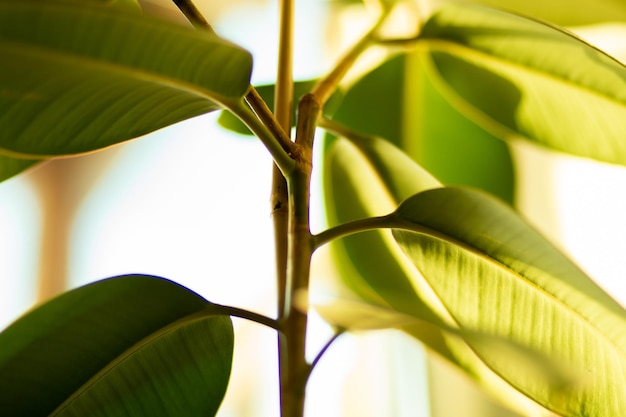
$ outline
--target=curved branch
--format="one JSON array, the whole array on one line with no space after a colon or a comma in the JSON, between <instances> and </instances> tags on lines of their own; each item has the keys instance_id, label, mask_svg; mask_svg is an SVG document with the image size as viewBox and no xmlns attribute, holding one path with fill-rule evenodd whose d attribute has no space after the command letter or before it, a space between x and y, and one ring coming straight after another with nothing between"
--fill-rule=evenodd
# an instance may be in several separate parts
<instances>
[{"instance_id":1,"label":"curved branch","mask_svg":"<svg viewBox=\"0 0 626 417\"><path fill-rule=\"evenodd\" d=\"M219 312L230 316L235 317L241 318L264 325L278 331L281 331L281 329L278 321L269 317L243 309L235 307L222 305L218 304L211 304L210 308L211 310L215 309Z\"/></svg>"},{"instance_id":2,"label":"curved branch","mask_svg":"<svg viewBox=\"0 0 626 417\"><path fill-rule=\"evenodd\" d=\"M278 140L270 130L242 100L235 103L226 103L227 109L240 119L262 142L271 154L274 161L285 177L289 177L295 166L295 162L290 153L284 149L282 142Z\"/></svg>"}]
</instances>

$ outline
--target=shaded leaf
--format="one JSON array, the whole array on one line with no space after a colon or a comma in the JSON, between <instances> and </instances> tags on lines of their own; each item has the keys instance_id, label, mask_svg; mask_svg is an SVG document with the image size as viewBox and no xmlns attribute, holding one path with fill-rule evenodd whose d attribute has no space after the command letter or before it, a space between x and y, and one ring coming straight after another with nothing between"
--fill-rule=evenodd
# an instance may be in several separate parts
<instances>
[{"instance_id":1,"label":"shaded leaf","mask_svg":"<svg viewBox=\"0 0 626 417\"><path fill-rule=\"evenodd\" d=\"M481 188L509 202L513 203L513 169L509 150L505 144L454 108L434 85L432 79L419 55L405 54L392 59L366 75L348 90L333 119L359 132L379 136L392 142L444 183L450 185L465 185Z\"/></svg>"},{"instance_id":2,"label":"shaded leaf","mask_svg":"<svg viewBox=\"0 0 626 417\"><path fill-rule=\"evenodd\" d=\"M10 1L0 1L0 54L4 57L0 71L0 147L9 152L39 156L74 154L98 149L130 139L182 120L221 108L223 104L239 100L248 89L251 69L251 57L249 53L210 34L181 27L162 21L109 8L86 5L78 7L74 2Z\"/></svg>"},{"instance_id":3,"label":"shaded leaf","mask_svg":"<svg viewBox=\"0 0 626 417\"><path fill-rule=\"evenodd\" d=\"M472 340L467 341L489 367L525 395L563 416L603 416L624 414L626 406L626 311L552 245L504 204L485 194L465 189L443 188L420 193L405 201L392 216L402 225L402 230L394 230L393 235L460 328L501 336L521 345L569 363L574 371L584 373L586 383L560 390L526 373L526 367L514 362L492 357Z\"/></svg>"},{"instance_id":4,"label":"shaded leaf","mask_svg":"<svg viewBox=\"0 0 626 417\"><path fill-rule=\"evenodd\" d=\"M206 416L215 414L223 398L229 379L233 346L232 325L228 317L217 315L218 309L198 295L170 281L150 276L132 275L104 280L70 291L31 311L0 333L0 410L3 415L18 416L155 416Z\"/></svg>"},{"instance_id":5,"label":"shaded leaf","mask_svg":"<svg viewBox=\"0 0 626 417\"><path fill-rule=\"evenodd\" d=\"M388 313L363 314L362 310L351 309L348 315L335 311L327 318L341 326L362 328L366 327L400 326L409 334L423 342L428 348L463 370L499 400L529 416L542 415L537 405L513 389L483 363L463 340L445 333L439 326L453 326L454 322L429 285L409 262L388 230L359 233L334 241L329 244L338 274L349 289L365 303ZM402 200L425 190L440 187L439 183L397 148L384 139L362 139L351 142L341 138L332 141L325 155L324 186L327 216L331 226L369 217L385 215L395 210ZM419 319L412 323L406 318Z\"/></svg>"},{"instance_id":6,"label":"shaded leaf","mask_svg":"<svg viewBox=\"0 0 626 417\"><path fill-rule=\"evenodd\" d=\"M393 145L381 139L364 140L357 142L350 142L345 139L334 139L325 155L324 188L326 199L326 213L331 226L362 218L386 214L395 209L402 199L422 190L440 186L439 182L423 170L401 151ZM374 232L345 238L340 241L332 243L334 253L340 258L336 265L348 286L364 298L377 300L381 298L401 311L418 309L411 297L399 296L408 293L414 293L410 283L404 278L406 274L397 256L402 256L388 232ZM393 189L386 188L386 184L395 184Z\"/></svg>"},{"instance_id":7,"label":"shaded leaf","mask_svg":"<svg viewBox=\"0 0 626 417\"><path fill-rule=\"evenodd\" d=\"M514 15L481 6L464 4L450 4L438 11L424 26L420 46L423 58L432 60L432 76L437 79L443 93L466 116L501 138L508 140L529 140L555 150L612 163L626 164L626 145L622 133L626 128L626 68L617 61L562 30Z\"/></svg>"}]
</instances>

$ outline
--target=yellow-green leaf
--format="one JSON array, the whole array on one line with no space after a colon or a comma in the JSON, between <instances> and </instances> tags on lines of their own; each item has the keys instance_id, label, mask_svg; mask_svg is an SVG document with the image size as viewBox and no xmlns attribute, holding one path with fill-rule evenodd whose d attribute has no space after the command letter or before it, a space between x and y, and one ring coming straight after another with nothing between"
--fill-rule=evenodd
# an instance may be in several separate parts
<instances>
[{"instance_id":1,"label":"yellow-green leaf","mask_svg":"<svg viewBox=\"0 0 626 417\"><path fill-rule=\"evenodd\" d=\"M488 195L467 189L441 188L420 193L405 201L392 216L402 226L393 231L394 237L460 328L499 336L566 363L576 372L584 375L584 383L562 389L526 373L526 367L514 361L495 359L470 340L468 342L487 365L519 391L560 415L593 417L623 415L626 410L626 311L549 242L522 220L512 209Z\"/></svg>"},{"instance_id":2,"label":"yellow-green leaf","mask_svg":"<svg viewBox=\"0 0 626 417\"><path fill-rule=\"evenodd\" d=\"M468 117L505 140L529 140L555 150L611 163L626 164L626 143L623 139L623 133L626 129L626 67L614 59L561 29L487 7L462 3L448 5L439 10L424 26L418 48L424 60L432 60L431 69L443 92L454 105Z\"/></svg>"}]
</instances>

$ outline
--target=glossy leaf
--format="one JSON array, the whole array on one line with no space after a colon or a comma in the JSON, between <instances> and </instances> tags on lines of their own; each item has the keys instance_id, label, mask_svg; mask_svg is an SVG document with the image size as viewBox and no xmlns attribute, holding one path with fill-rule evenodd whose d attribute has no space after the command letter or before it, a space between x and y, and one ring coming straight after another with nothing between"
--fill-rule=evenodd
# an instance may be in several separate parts
<instances>
[{"instance_id":1,"label":"glossy leaf","mask_svg":"<svg viewBox=\"0 0 626 417\"><path fill-rule=\"evenodd\" d=\"M395 238L460 328L501 336L534 350L569 363L574 371L585 375L585 383L560 391L541 380L527 375L525 367L513 361L495 359L470 340L468 342L489 367L522 393L562 416L595 416L622 415L626 408L626 311L571 262L508 207L485 194L467 189L441 188L420 193L402 203L393 216L403 227L393 232Z\"/></svg>"},{"instance_id":2,"label":"glossy leaf","mask_svg":"<svg viewBox=\"0 0 626 417\"><path fill-rule=\"evenodd\" d=\"M232 324L227 316L219 316L216 307L191 291L170 281L150 276L132 275L104 280L70 291L31 311L0 333L0 411L2 415L33 417L40 416L206 416L215 415L224 395L229 380L233 346Z\"/></svg>"},{"instance_id":3,"label":"glossy leaf","mask_svg":"<svg viewBox=\"0 0 626 417\"><path fill-rule=\"evenodd\" d=\"M363 308L354 309L354 302L342 300L325 301L317 307L326 319L343 327L360 329L367 328L402 327L407 333L418 339L434 352L461 368L483 387L503 402L531 416L538 416L537 406L505 383L478 358L465 342L444 332L439 326L452 326L449 315L426 283L407 260L388 230L358 233L329 243L339 277L359 300L358 304ZM385 215L395 210L402 200L422 191L439 187L440 183L397 148L385 140L361 138L352 142L345 139L334 139L325 154L324 187L327 215L331 226L368 217Z\"/></svg>"},{"instance_id":4,"label":"glossy leaf","mask_svg":"<svg viewBox=\"0 0 626 417\"><path fill-rule=\"evenodd\" d=\"M450 4L440 10L424 25L420 47L423 59L432 59L433 77L438 78L444 95L469 118L500 137L509 140L529 140L555 150L606 162L626 164L626 146L622 133L626 128L626 68L622 64L564 31L527 19L486 7L464 4Z\"/></svg>"},{"instance_id":5,"label":"glossy leaf","mask_svg":"<svg viewBox=\"0 0 626 417\"><path fill-rule=\"evenodd\" d=\"M222 104L239 100L248 89L251 69L251 57L249 53L212 35L113 8L94 6L85 2L80 7L74 2L11 1L3 0L0 4L0 53L4 59L0 71L0 147L7 153L41 156L74 154L103 148L144 134L179 121L221 108Z\"/></svg>"},{"instance_id":6,"label":"glossy leaf","mask_svg":"<svg viewBox=\"0 0 626 417\"><path fill-rule=\"evenodd\" d=\"M444 183L450 185L465 185L481 188L513 204L514 187L513 168L508 148L505 144L454 108L434 85L432 79L420 57L414 54L405 54L390 60L366 75L348 90L333 119L359 132L379 136L392 142Z\"/></svg>"}]
</instances>

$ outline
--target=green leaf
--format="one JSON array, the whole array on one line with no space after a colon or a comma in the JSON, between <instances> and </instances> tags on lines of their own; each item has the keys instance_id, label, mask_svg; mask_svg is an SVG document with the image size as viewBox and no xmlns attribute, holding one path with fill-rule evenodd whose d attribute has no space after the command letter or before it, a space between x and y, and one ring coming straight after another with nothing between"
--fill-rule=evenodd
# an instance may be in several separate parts
<instances>
[{"instance_id":1,"label":"green leaf","mask_svg":"<svg viewBox=\"0 0 626 417\"><path fill-rule=\"evenodd\" d=\"M440 186L439 182L422 169L400 150L385 140L379 139L364 139L354 143L340 138L332 141L325 155L324 188L326 199L326 213L331 226L362 218L386 214L395 209L402 199L422 190ZM400 311L412 311L417 308L412 299L407 303L403 303L408 298L398 295L414 292L405 277L405 273L398 259L402 255L387 232L375 232L346 238L332 244L333 250L339 259L336 265L347 285L358 294L367 299L382 300L393 305ZM395 276L393 287L387 284L391 276ZM394 184L393 189L385 188L389 183Z\"/></svg>"},{"instance_id":2,"label":"green leaf","mask_svg":"<svg viewBox=\"0 0 626 417\"><path fill-rule=\"evenodd\" d=\"M223 127L236 133L244 135L252 135L252 133L238 118L228 111L223 111L218 118L218 123ZM302 96L310 92L317 82L316 80L308 80L306 81L297 81L294 83L293 102L297 103ZM254 87L266 103L270 109L273 109L275 88L275 84L268 84ZM340 100L340 93L336 92L327 102L324 107L324 115L332 114ZM297 105L294 105L292 117L292 127L295 126Z\"/></svg>"},{"instance_id":3,"label":"green leaf","mask_svg":"<svg viewBox=\"0 0 626 417\"><path fill-rule=\"evenodd\" d=\"M486 352L491 359L503 362L514 362L519 366L523 366L523 371L530 378L543 380L556 390L562 390L582 382L584 375L576 373L557 358L550 358L506 338L489 334L466 329L460 329L439 321L431 322L427 319L401 313L387 306L373 304L343 298L345 299L333 299L324 303L315 305L316 311L328 322L345 329L358 330L387 329L391 328L419 330L420 340L424 341L425 337L440 334L448 341L454 336L470 342L474 346L478 346L481 351ZM431 342L436 340L427 340L426 345L432 348Z\"/></svg>"},{"instance_id":4,"label":"green leaf","mask_svg":"<svg viewBox=\"0 0 626 417\"><path fill-rule=\"evenodd\" d=\"M497 7L536 18L547 20L554 23L567 26L585 25L590 24L611 21L622 21L626 20L626 8L621 0L552 0L548 1L538 0L475 0L475 2L484 4L493 7Z\"/></svg>"},{"instance_id":5,"label":"green leaf","mask_svg":"<svg viewBox=\"0 0 626 417\"><path fill-rule=\"evenodd\" d=\"M241 99L248 89L252 63L250 53L210 34L181 27L162 21L110 8L89 5L77 6L75 2L10 1L2 0L0 4L0 53L4 59L0 70L0 147L8 154L39 156L75 154L103 148L147 133L182 120L218 109Z\"/></svg>"},{"instance_id":6,"label":"green leaf","mask_svg":"<svg viewBox=\"0 0 626 417\"><path fill-rule=\"evenodd\" d=\"M424 60L432 59L431 70L444 95L469 118L500 137L510 141L525 139L558 151L611 163L626 164L626 144L623 139L626 123L626 68L617 61L566 32L556 28L514 15L480 6L464 4L450 4L440 10L425 24L419 46Z\"/></svg>"},{"instance_id":7,"label":"green leaf","mask_svg":"<svg viewBox=\"0 0 626 417\"><path fill-rule=\"evenodd\" d=\"M39 160L27 159L21 159L0 155L0 182L10 178L22 172L40 162Z\"/></svg>"},{"instance_id":8,"label":"green leaf","mask_svg":"<svg viewBox=\"0 0 626 417\"><path fill-rule=\"evenodd\" d=\"M100 6L100 7L115 8L122 11L131 12L141 12L142 9L139 0L33 0L44 2L49 1L62 2L73 3L77 6L88 4Z\"/></svg>"},{"instance_id":9,"label":"green leaf","mask_svg":"<svg viewBox=\"0 0 626 417\"><path fill-rule=\"evenodd\" d=\"M467 341L486 364L518 390L547 408L563 416L596 416L621 415L626 409L626 329L626 311L550 243L526 223L510 208L488 195L467 189L442 188L421 193L405 201L392 216L401 226L393 232L394 237L460 328L503 337L528 348L570 364L573 370L585 375L585 383L560 392L545 381L526 375L526 368L517 363L492 357L472 341Z\"/></svg>"},{"instance_id":10,"label":"green leaf","mask_svg":"<svg viewBox=\"0 0 626 417\"><path fill-rule=\"evenodd\" d=\"M230 318L220 314L215 306L189 290L170 281L150 276L131 275L100 281L68 292L35 309L16 321L0 334L0 411L2 415L35 417L40 416L204 416L215 415L224 395L229 380L233 347L233 332Z\"/></svg>"},{"instance_id":11,"label":"green leaf","mask_svg":"<svg viewBox=\"0 0 626 417\"><path fill-rule=\"evenodd\" d=\"M537 405L513 389L488 367L463 340L442 330L455 325L447 310L427 283L408 260L388 230L358 233L328 244L338 275L352 293L332 302L315 306L330 322L344 327L360 329L369 328L399 327L423 343L428 348L463 370L491 394L505 404L530 416L538 416ZM324 186L327 216L331 226L369 217L385 215L395 210L403 199L426 190L440 187L439 183L395 146L382 139L355 138L355 140L337 139L331 142L325 155ZM355 309L355 301L362 307Z\"/></svg>"},{"instance_id":12,"label":"green leaf","mask_svg":"<svg viewBox=\"0 0 626 417\"><path fill-rule=\"evenodd\" d=\"M513 169L510 154L506 145L454 108L434 85L426 67L417 54L405 54L390 60L365 76L348 90L333 119L359 132L379 136L391 141L444 183L450 185L465 185L481 188L509 202L513 203Z\"/></svg>"}]
</instances>

